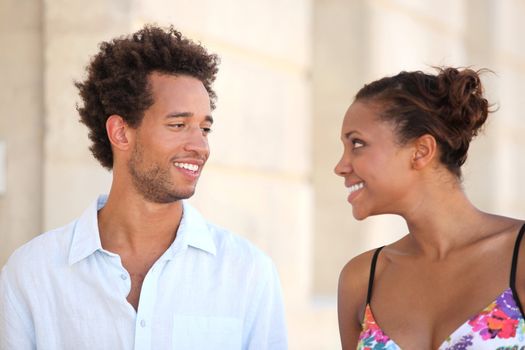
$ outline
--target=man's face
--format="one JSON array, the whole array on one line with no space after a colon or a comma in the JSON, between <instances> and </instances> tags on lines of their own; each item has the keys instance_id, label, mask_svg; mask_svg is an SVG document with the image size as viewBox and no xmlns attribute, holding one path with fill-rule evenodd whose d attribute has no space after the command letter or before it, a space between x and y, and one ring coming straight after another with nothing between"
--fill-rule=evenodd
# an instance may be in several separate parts
<instances>
[{"instance_id":1,"label":"man's face","mask_svg":"<svg viewBox=\"0 0 525 350\"><path fill-rule=\"evenodd\" d=\"M169 203L191 197L194 193L196 184L205 163L209 155L209 147L207 137L212 124L211 110L209 96L204 86L198 79L183 75L176 76L156 73L152 73L149 78L154 104L145 111L143 120L140 125L135 131L134 143L128 166L134 187L146 200L157 203Z\"/></svg>"}]
</instances>

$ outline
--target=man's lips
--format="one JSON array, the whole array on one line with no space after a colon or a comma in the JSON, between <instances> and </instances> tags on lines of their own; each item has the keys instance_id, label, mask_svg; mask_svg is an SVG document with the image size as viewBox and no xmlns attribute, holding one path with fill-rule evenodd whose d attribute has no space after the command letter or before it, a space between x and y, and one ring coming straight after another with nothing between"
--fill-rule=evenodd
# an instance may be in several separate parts
<instances>
[{"instance_id":1,"label":"man's lips","mask_svg":"<svg viewBox=\"0 0 525 350\"><path fill-rule=\"evenodd\" d=\"M172 164L181 171L188 176L192 178L196 178L199 176L202 169L205 163L205 159L185 158L187 159L178 158L173 161Z\"/></svg>"},{"instance_id":2,"label":"man's lips","mask_svg":"<svg viewBox=\"0 0 525 350\"><path fill-rule=\"evenodd\" d=\"M192 163L182 162L175 162L173 163L176 167L180 168L195 172L198 172L201 167L200 165Z\"/></svg>"}]
</instances>

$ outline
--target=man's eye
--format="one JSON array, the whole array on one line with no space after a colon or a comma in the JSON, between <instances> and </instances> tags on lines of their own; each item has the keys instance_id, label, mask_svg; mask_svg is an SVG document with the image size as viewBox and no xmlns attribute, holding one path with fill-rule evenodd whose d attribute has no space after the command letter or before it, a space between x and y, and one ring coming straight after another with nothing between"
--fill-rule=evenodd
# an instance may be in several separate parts
<instances>
[{"instance_id":1,"label":"man's eye","mask_svg":"<svg viewBox=\"0 0 525 350\"><path fill-rule=\"evenodd\" d=\"M202 128L201 128L204 134L208 134L212 132L212 129L209 127L204 127Z\"/></svg>"},{"instance_id":2,"label":"man's eye","mask_svg":"<svg viewBox=\"0 0 525 350\"><path fill-rule=\"evenodd\" d=\"M179 128L184 127L184 124L182 123L171 123L173 124L168 124L169 127L174 128Z\"/></svg>"}]
</instances>

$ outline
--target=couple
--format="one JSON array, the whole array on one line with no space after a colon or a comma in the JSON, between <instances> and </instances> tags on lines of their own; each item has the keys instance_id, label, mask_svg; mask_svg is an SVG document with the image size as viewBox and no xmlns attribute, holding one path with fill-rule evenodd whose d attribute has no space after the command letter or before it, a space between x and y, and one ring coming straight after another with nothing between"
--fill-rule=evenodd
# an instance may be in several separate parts
<instances>
[{"instance_id":1,"label":"couple","mask_svg":"<svg viewBox=\"0 0 525 350\"><path fill-rule=\"evenodd\" d=\"M206 221L197 211L182 200L191 197L209 153L207 136L211 129L215 94L211 86L217 72L218 58L174 30L148 26L133 35L104 43L88 68L87 80L77 84L84 104L78 109L83 123L88 126L92 153L103 166L113 171L113 182L108 196L102 196L73 223L39 236L16 251L2 270L0 282L0 349L287 349L287 338L279 281L275 267L268 257L244 240ZM461 170L469 144L489 113L477 72L447 68L433 76L415 71L376 81L361 89L344 117L341 136L345 150L335 172L344 178L354 216L359 220L375 214L394 213L406 219L410 233L395 243L352 259L342 270L339 287L339 321L343 349L504 349L523 343L524 320L520 302L525 296L523 261L519 247L521 221L483 213L471 205L461 188Z\"/></svg>"}]
</instances>

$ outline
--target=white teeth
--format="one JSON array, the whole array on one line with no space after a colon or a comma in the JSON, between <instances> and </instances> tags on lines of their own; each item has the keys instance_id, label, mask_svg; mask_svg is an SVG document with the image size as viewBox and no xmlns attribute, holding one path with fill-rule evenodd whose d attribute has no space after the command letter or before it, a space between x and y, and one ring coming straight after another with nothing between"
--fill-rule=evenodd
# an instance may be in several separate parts
<instances>
[{"instance_id":1,"label":"white teeth","mask_svg":"<svg viewBox=\"0 0 525 350\"><path fill-rule=\"evenodd\" d=\"M356 191L364 187L364 183L362 182L355 184L347 188L348 189L348 193L351 194Z\"/></svg>"},{"instance_id":2,"label":"white teeth","mask_svg":"<svg viewBox=\"0 0 525 350\"><path fill-rule=\"evenodd\" d=\"M185 163L183 163L175 162L174 165L180 168L181 168L196 172L199 168L199 166L195 164Z\"/></svg>"}]
</instances>

